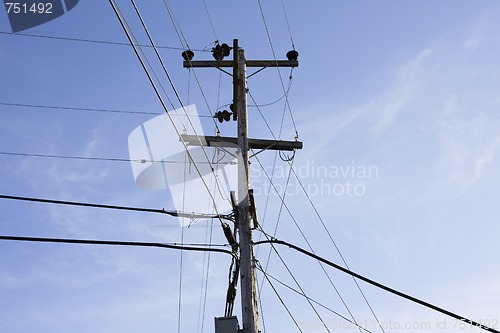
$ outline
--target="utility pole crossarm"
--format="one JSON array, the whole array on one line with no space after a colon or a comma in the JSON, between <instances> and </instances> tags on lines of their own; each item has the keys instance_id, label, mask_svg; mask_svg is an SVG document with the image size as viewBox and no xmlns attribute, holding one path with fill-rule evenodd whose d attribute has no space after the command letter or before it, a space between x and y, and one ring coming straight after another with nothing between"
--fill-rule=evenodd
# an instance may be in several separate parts
<instances>
[{"instance_id":1,"label":"utility pole crossarm","mask_svg":"<svg viewBox=\"0 0 500 333\"><path fill-rule=\"evenodd\" d=\"M246 67L298 67L298 60L246 60ZM230 67L232 68L234 66L234 62L231 60L222 60L218 61L214 60L210 61L201 60L197 61L192 60L190 61L183 61L183 68L194 68L213 67L217 68Z\"/></svg>"},{"instance_id":2,"label":"utility pole crossarm","mask_svg":"<svg viewBox=\"0 0 500 333\"><path fill-rule=\"evenodd\" d=\"M236 137L209 136L201 136L181 134L179 140L185 142L189 145L194 146L222 147L223 148L236 147L238 142ZM248 145L249 149L279 150L288 151L292 151L296 149L302 149L303 143L299 141L270 140L262 139L254 139L248 138Z\"/></svg>"}]
</instances>

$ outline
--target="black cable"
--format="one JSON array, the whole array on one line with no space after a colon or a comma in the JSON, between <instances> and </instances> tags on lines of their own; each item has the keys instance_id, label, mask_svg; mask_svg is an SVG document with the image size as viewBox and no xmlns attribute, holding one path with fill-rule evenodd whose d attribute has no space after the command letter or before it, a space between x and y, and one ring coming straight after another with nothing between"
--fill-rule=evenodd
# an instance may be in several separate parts
<instances>
[{"instance_id":1,"label":"black cable","mask_svg":"<svg viewBox=\"0 0 500 333\"><path fill-rule=\"evenodd\" d=\"M153 247L184 250L193 251L214 252L225 253L233 256L232 252L228 250L206 247L202 247L178 245L177 243L164 243L142 242L120 241L98 240L71 239L57 238L34 237L14 236L10 236L0 235L0 240L22 241L35 242L61 243L78 244L101 245L126 246L143 247Z\"/></svg>"},{"instance_id":2,"label":"black cable","mask_svg":"<svg viewBox=\"0 0 500 333\"><path fill-rule=\"evenodd\" d=\"M426 307L461 321L475 327L494 333L500 333L500 331L494 329L444 309L419 299L391 288L354 272L306 250L287 242L276 239L272 239L270 240L266 240L255 242L254 245L258 245L267 243L284 245L335 268L358 279L391 293Z\"/></svg>"},{"instance_id":3,"label":"black cable","mask_svg":"<svg viewBox=\"0 0 500 333\"><path fill-rule=\"evenodd\" d=\"M133 207L123 206L109 205L89 203L66 201L25 197L18 196L4 195L0 194L0 199L6 199L46 203L68 205L88 207L111 209L122 210L145 212L165 214L176 217L201 218L219 218L232 220L232 217L229 215L213 215L205 214L187 213L176 211L168 211L164 209L154 209Z\"/></svg>"},{"instance_id":4,"label":"black cable","mask_svg":"<svg viewBox=\"0 0 500 333\"><path fill-rule=\"evenodd\" d=\"M105 44L125 46L130 46L130 44L123 42L107 41L87 39L77 38L64 37L54 36L41 35L37 34L15 33L0 31L0 34L18 36L31 37L60 40L70 41L85 42L90 43ZM163 49L180 50L185 50L181 47L163 46L157 46L155 47ZM192 49L193 51L202 52L209 52L208 50L198 49ZM153 47L150 45L137 45L143 47Z\"/></svg>"}]
</instances>

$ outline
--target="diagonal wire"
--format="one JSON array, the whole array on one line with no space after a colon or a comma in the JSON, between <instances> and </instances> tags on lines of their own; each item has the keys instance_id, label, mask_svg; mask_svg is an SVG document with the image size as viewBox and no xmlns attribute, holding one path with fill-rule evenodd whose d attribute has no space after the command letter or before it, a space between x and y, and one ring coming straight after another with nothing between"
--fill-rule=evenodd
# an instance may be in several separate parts
<instances>
[{"instance_id":1,"label":"diagonal wire","mask_svg":"<svg viewBox=\"0 0 500 333\"><path fill-rule=\"evenodd\" d=\"M138 51L136 46L131 38L130 33L127 29L124 22L124 18L119 12L115 3L115 0L108 0L113 9L132 46L136 55L142 66L158 98L170 120L173 126L183 145L185 150L190 158L194 162L186 143L182 137L180 132L172 118L164 101L159 91L148 70L145 65L144 61L141 57ZM200 176L203 183L214 205L214 209L218 212L217 204L214 197L210 191L205 181L201 176L202 174L199 169L195 162L193 164L196 171Z\"/></svg>"},{"instance_id":2,"label":"diagonal wire","mask_svg":"<svg viewBox=\"0 0 500 333\"><path fill-rule=\"evenodd\" d=\"M356 323L332 309L321 303L313 299L285 283L273 276L267 272L266 272L260 265L256 267L266 276L266 279L271 279L275 281L285 287L303 297L308 298L314 303L318 305L328 311L332 313L350 323L354 326L358 327L366 332L371 333L371 331L370 331Z\"/></svg>"},{"instance_id":3,"label":"diagonal wire","mask_svg":"<svg viewBox=\"0 0 500 333\"><path fill-rule=\"evenodd\" d=\"M130 44L123 42L110 41L87 39L77 38L54 36L42 35L38 34L16 33L0 31L0 34L7 35L27 37L43 38L48 39L60 40L69 41L82 42L102 44L116 45L125 46L130 46ZM157 46L157 48L163 49L180 50L184 49L180 47L164 46ZM204 49L192 49L193 51L200 52L210 52ZM138 46L145 47L151 47L150 45L138 44Z\"/></svg>"},{"instance_id":4,"label":"diagonal wire","mask_svg":"<svg viewBox=\"0 0 500 333\"><path fill-rule=\"evenodd\" d=\"M283 306L294 323L299 331L303 332L298 323L287 306L286 305L284 301L279 294L277 290L269 279L267 275L263 269L258 261L256 261L256 266L262 273L263 271L264 278L266 279L276 295Z\"/></svg>"},{"instance_id":5,"label":"diagonal wire","mask_svg":"<svg viewBox=\"0 0 500 333\"><path fill-rule=\"evenodd\" d=\"M216 31L214 27L213 20L212 22L211 16L210 14L205 0L203 0L203 2L204 8L208 18L210 25L216 41L218 41L218 39Z\"/></svg>"},{"instance_id":6,"label":"diagonal wire","mask_svg":"<svg viewBox=\"0 0 500 333\"><path fill-rule=\"evenodd\" d=\"M136 4L135 5L135 0L131 0L137 15L138 16L151 44L160 63L179 102L186 116L188 121L198 140L201 148L206 160L210 163L210 159L203 145L202 140L195 127L178 92L176 88L160 55L158 51L155 47L155 45L151 35L149 32ZM224 192L223 189L213 167L211 167L213 176L216 180L217 187L220 193ZM225 197L226 201L229 201L229 197L226 192L222 197ZM214 117L213 119L214 123L216 123Z\"/></svg>"},{"instance_id":7,"label":"diagonal wire","mask_svg":"<svg viewBox=\"0 0 500 333\"><path fill-rule=\"evenodd\" d=\"M274 251L293 280L302 293L305 295L305 292L286 263L277 250L270 241L273 240L265 233L263 233L270 243ZM312 303L309 297L306 297L306 300L316 315L323 325L327 332L331 333L327 325L319 313L316 308Z\"/></svg>"},{"instance_id":8,"label":"diagonal wire","mask_svg":"<svg viewBox=\"0 0 500 333\"><path fill-rule=\"evenodd\" d=\"M299 232L313 254L314 251L310 243L300 227L297 221L284 201L284 197L280 195L274 183L269 176L266 171L259 159L257 155L255 157L269 181L272 187L277 194L283 204L283 206L287 211ZM322 263L318 261L318 263L335 291L354 322L356 322L354 316L350 310L335 284L328 273L327 273L325 268ZM265 236L267 234L261 229Z\"/></svg>"},{"instance_id":9,"label":"diagonal wire","mask_svg":"<svg viewBox=\"0 0 500 333\"><path fill-rule=\"evenodd\" d=\"M281 0L281 3L285 19L288 30L291 43L293 50L295 50L295 47L289 22L288 17L285 6L284 1L285 0Z\"/></svg>"},{"instance_id":10,"label":"diagonal wire","mask_svg":"<svg viewBox=\"0 0 500 333\"><path fill-rule=\"evenodd\" d=\"M303 184L293 168L293 173L299 184L301 188L305 194L315 213L322 225L328 236L330 240L334 246L342 261L347 269L350 269L348 264L341 252L333 237L330 232L320 214L306 190ZM375 312L358 282L353 275L352 278L369 309L372 314L377 322L378 325L383 332L385 332L384 328Z\"/></svg>"},{"instance_id":11,"label":"diagonal wire","mask_svg":"<svg viewBox=\"0 0 500 333\"><path fill-rule=\"evenodd\" d=\"M294 137L298 140L298 131L296 125L291 108L288 97L288 94L285 87L284 82L279 66L276 66L282 88L285 94L285 100L287 108L288 108L292 123L294 127L296 136ZM257 0L265 28L271 49L275 62L277 62L277 59L273 44L271 38L270 33L264 13L262 5L260 0Z\"/></svg>"},{"instance_id":12,"label":"diagonal wire","mask_svg":"<svg viewBox=\"0 0 500 333\"><path fill-rule=\"evenodd\" d=\"M278 195L282 203L281 207L285 207L292 218L294 222L300 233L308 245L312 252L314 252L308 240L290 211L286 205L284 201L284 195L282 197L277 190L274 184L273 179L274 174L270 176L268 175L258 157L255 156L260 166L261 167L273 188ZM319 262L318 262L324 273L337 294L339 298L348 312L354 322L356 322L354 316L350 310L340 292L333 281L330 276L326 271L323 265ZM270 127L262 113L259 107L257 107L258 110L265 122L273 137L273 138L277 139ZM296 178L297 176L293 168L293 159L290 163L290 168L287 183L288 185L290 174L293 172ZM270 196L268 195L266 200L266 204L265 211L267 210L267 204ZM273 171L276 161L277 155L275 155L273 167ZM250 96L254 102L254 104L257 104L253 98L253 97L250 93ZM269 256L266 265L266 270L269 262ZM275 233L276 234L277 225L276 224ZM286 194L286 191L283 193Z\"/></svg>"},{"instance_id":13,"label":"diagonal wire","mask_svg":"<svg viewBox=\"0 0 500 333\"><path fill-rule=\"evenodd\" d=\"M184 50L190 50L189 45L178 23L172 10L171 9L169 4L167 0L163 0L165 6L178 37L181 44ZM192 68L192 71L203 99L208 110L213 119L214 125L218 134L220 131L218 125L214 117L214 113L213 113L207 98L194 68Z\"/></svg>"},{"instance_id":14,"label":"diagonal wire","mask_svg":"<svg viewBox=\"0 0 500 333\"><path fill-rule=\"evenodd\" d=\"M343 259L343 257L338 247L334 241L330 233L308 194L298 176L293 168L293 159L292 162L289 162L291 168L290 171L292 172L299 183L303 191L306 195L309 201L313 207L323 226L326 230L337 251ZM353 278L355 283L363 298L365 302L368 306L371 312L383 332L384 330L380 324L380 322L373 309L369 303L366 297L361 288L355 279ZM320 265L325 273L330 282L337 293L340 299L344 305L351 316L351 318L355 321L354 317L348 307L343 298L328 274L320 262ZM257 109L262 117L270 132L274 139L277 139L273 132L265 118L259 107ZM269 176L263 167L258 158L256 158L260 165L270 182L274 188L273 179L272 181L274 175ZM290 215L299 229L298 225L293 218L290 211L288 211ZM255 104L257 104L250 92L249 94ZM267 208L267 201L269 200L269 196L267 196L266 203L265 212ZM300 231L306 241L305 235ZM280 197L284 204L284 198ZM309 244L309 246L312 252L312 248ZM274 160L276 163L276 155ZM279 194L275 188L276 193ZM347 265L345 261L343 262ZM273 169L274 171L274 164Z\"/></svg>"}]
</instances>

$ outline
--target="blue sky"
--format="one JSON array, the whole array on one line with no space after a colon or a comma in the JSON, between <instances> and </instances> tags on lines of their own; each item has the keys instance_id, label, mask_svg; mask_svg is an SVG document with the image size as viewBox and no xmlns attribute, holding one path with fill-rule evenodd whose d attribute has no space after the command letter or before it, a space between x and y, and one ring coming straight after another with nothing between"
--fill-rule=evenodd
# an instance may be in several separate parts
<instances>
[{"instance_id":1,"label":"blue sky","mask_svg":"<svg viewBox=\"0 0 500 333\"><path fill-rule=\"evenodd\" d=\"M294 121L304 148L295 154L293 165L323 221L352 270L404 292L499 329L500 284L498 202L500 129L500 70L497 64L500 54L500 4L493 1L387 1L383 3L351 1L284 2L300 64L293 74L289 100ZM6 332L157 332L162 331L213 332L213 317L223 315L230 259L224 255L182 252L173 250L124 248L0 241L0 329ZM156 115L100 112L12 106L8 103L158 113L163 111L131 47L0 34L0 136L0 153L14 153L128 159L128 134ZM129 162L45 158L0 154L1 194L152 208L174 209L170 192L137 187ZM0 235L7 235L188 243L226 243L219 225L205 220L182 230L177 220L166 216L1 200ZM292 173L285 201L293 219L275 193L266 194L270 184L259 164L269 173L276 159L273 179L277 189L285 189L290 165L269 151L252 160L252 179L260 222L266 231L307 249L296 222L316 253L341 264L339 255ZM170 1L170 6L190 47L197 50L212 46L215 39L229 43L236 37L250 59L273 59L258 2L206 1L217 37L213 33L202 2ZM349 311L358 323L373 332L381 332L351 278L326 268L348 307L348 312L317 262L281 247L278 251L308 296L350 319ZM81 1L70 13L24 33L58 37L124 42L126 38L108 2ZM409 331L407 325L429 332L481 330L461 327L451 319L360 282L360 286L387 332ZM207 100L206 104L194 76L182 67L181 50L161 49L161 55L185 104L195 104L201 116L232 100L231 78L210 68L195 71ZM162 1L137 2L157 45L182 47ZM265 333L299 331L267 282L259 272ZM283 59L292 46L280 0L262 4L276 56ZM304 298L276 282L272 282L304 332L327 331ZM249 79L248 88L258 105L277 101L284 94L277 70L268 69ZM260 109L275 135L283 119L282 139L293 140L296 132L284 100ZM269 139L273 137L256 107L249 107L250 136ZM267 272L293 288L299 288L274 252ZM128 0L117 2L141 43L147 41ZM343 319L318 306L317 310L330 330L353 331ZM257 259L264 265L268 257L269 245L258 246ZM235 135L234 122L220 124L222 135ZM0 12L0 32L11 32L5 12ZM205 134L214 134L213 121L200 117ZM170 99L175 99L165 77L158 71ZM195 59L211 59L211 53L196 51ZM282 68L281 75L287 87L290 71ZM150 49L146 54L159 70ZM235 313L241 319L238 299Z\"/></svg>"}]
</instances>

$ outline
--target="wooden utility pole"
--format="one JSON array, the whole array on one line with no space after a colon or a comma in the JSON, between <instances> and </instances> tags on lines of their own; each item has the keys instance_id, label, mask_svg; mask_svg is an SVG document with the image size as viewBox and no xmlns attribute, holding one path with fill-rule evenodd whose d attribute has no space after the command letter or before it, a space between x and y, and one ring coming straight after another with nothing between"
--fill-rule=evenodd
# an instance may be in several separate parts
<instances>
[{"instance_id":1,"label":"wooden utility pole","mask_svg":"<svg viewBox=\"0 0 500 333\"><path fill-rule=\"evenodd\" d=\"M239 232L240 254L240 266L241 296L243 328L245 333L259 333L257 291L255 267L252 233L252 217L250 213L249 196L250 181L248 151L249 150L248 133L247 96L246 73L246 64L245 51L238 48L238 43L235 39L233 48L234 62L233 79L234 83L235 99L233 103L236 107L238 127L238 132L237 134L240 159L238 165L238 219L237 224Z\"/></svg>"},{"instance_id":2,"label":"wooden utility pole","mask_svg":"<svg viewBox=\"0 0 500 333\"><path fill-rule=\"evenodd\" d=\"M217 68L228 67L233 67L233 114L236 114L238 129L237 138L231 138L216 136L205 136L203 141L192 135L182 135L183 140L189 144L196 145L204 144L208 146L231 147L237 142L238 148L238 175L237 220L235 224L239 234L239 240L240 280L243 328L243 333L259 333L258 306L258 301L252 233L255 207L250 208L250 180L248 151L252 148L280 150L302 149L302 143L297 141L266 140L248 139L248 130L246 68L251 67L297 67L298 63L296 59L279 61L267 60L247 61L244 50L239 48L237 38L233 42L233 61L219 59L214 61L195 61L188 59L183 63L184 67L213 67Z\"/></svg>"}]
</instances>

